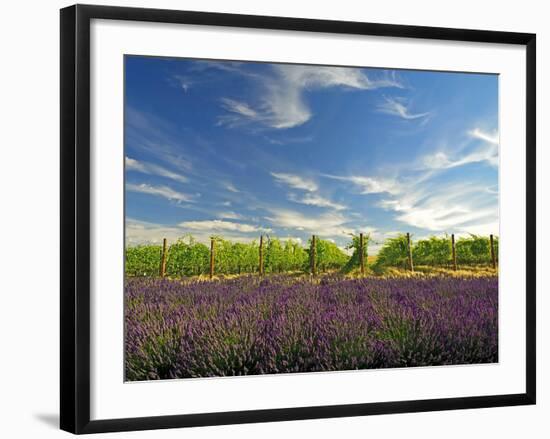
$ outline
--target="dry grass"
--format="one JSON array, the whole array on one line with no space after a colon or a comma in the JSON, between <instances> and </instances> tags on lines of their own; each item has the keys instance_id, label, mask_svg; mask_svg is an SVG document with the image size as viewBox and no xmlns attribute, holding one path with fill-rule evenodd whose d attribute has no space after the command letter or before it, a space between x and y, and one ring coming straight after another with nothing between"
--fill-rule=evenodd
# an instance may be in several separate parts
<instances>
[{"instance_id":1,"label":"dry grass","mask_svg":"<svg viewBox=\"0 0 550 439\"><path fill-rule=\"evenodd\" d=\"M402 268L390 267L386 267L380 272L373 271L370 263L365 265L365 274L362 276L358 268L344 275L347 278L361 278L365 277L386 278L422 278L443 277L464 278L487 277L494 277L498 276L498 268L494 269L490 266L461 266L456 272L451 268L446 267L416 266L414 272ZM174 280L179 280L185 283L190 282L204 282L228 280L237 279L244 276L257 276L257 274L234 274L232 275L217 275L210 279L209 275L204 275L182 278L174 278ZM299 271L284 274L298 280L308 279L314 282L319 281L325 276L338 275L341 273L336 271L321 273L313 279L310 274ZM268 273L266 277L271 276Z\"/></svg>"},{"instance_id":2,"label":"dry grass","mask_svg":"<svg viewBox=\"0 0 550 439\"><path fill-rule=\"evenodd\" d=\"M455 277L459 278L478 277L485 277L498 276L498 268L494 269L490 266L461 266L456 271L449 267L416 266L413 273L406 269L394 267L386 267L380 272L374 272L370 267L366 267L365 272L365 277L411 278L444 277ZM355 270L347 275L350 277L361 277L359 270Z\"/></svg>"}]
</instances>

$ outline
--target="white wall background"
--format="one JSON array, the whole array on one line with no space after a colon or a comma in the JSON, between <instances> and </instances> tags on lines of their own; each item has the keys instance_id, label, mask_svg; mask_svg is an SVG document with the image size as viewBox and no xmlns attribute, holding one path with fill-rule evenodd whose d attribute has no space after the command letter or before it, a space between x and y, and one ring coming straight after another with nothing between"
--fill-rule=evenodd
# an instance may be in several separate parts
<instances>
[{"instance_id":1,"label":"white wall background","mask_svg":"<svg viewBox=\"0 0 550 439\"><path fill-rule=\"evenodd\" d=\"M8 438L61 437L67 434L58 430L58 284L59 140L59 85L59 8L71 4L60 0L28 1L4 3L1 16L0 121L0 435ZM550 245L550 236L541 226L549 220L548 192L550 188L550 177L542 175L550 163L549 153L543 149L550 132L544 123L549 117L550 89L546 80L550 75L550 30L545 2L533 0L514 2L467 0L444 2L437 0L394 0L390 2L360 2L352 0L301 2L286 0L263 2L248 0L221 0L93 1L89 3L271 15L500 30L537 33L538 57L538 248L538 362L538 406L291 422L103 435L109 437L172 438L185 434L188 438L324 437L446 438L485 437L514 438L518 437L545 438L550 434L550 380L545 378L550 352L548 345L550 326L545 317L550 310L550 302L543 297L550 283L543 275L550 258L541 251Z\"/></svg>"}]
</instances>

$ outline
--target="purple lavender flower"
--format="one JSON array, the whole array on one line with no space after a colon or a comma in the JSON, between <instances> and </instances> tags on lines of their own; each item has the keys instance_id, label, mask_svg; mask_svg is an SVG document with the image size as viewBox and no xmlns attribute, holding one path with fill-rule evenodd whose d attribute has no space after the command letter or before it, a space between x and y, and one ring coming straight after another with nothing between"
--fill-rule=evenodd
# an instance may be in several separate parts
<instances>
[{"instance_id":1,"label":"purple lavender flower","mask_svg":"<svg viewBox=\"0 0 550 439\"><path fill-rule=\"evenodd\" d=\"M126 355L126 376L128 380L140 380L362 369L482 363L498 362L498 281L497 277L465 278L384 279L379 278L347 279L340 277L325 277L319 284L282 275L261 279L251 276L230 280L207 282L185 282L163 279L127 278L125 291Z\"/></svg>"}]
</instances>

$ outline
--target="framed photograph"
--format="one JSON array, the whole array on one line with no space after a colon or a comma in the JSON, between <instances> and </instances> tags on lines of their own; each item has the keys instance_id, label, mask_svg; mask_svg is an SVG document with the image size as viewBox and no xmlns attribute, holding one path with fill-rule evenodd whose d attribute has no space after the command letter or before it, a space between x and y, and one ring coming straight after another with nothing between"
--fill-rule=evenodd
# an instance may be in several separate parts
<instances>
[{"instance_id":1,"label":"framed photograph","mask_svg":"<svg viewBox=\"0 0 550 439\"><path fill-rule=\"evenodd\" d=\"M78 5L61 9L61 428L73 434L535 404L535 34L179 11Z\"/></svg>"}]
</instances>

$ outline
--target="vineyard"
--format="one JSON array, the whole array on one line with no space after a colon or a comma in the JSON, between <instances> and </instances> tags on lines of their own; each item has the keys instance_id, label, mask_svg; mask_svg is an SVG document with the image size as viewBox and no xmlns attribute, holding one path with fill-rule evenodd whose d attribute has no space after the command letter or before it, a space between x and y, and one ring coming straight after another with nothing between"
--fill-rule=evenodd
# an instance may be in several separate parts
<instances>
[{"instance_id":1,"label":"vineyard","mask_svg":"<svg viewBox=\"0 0 550 439\"><path fill-rule=\"evenodd\" d=\"M345 251L332 242L312 236L305 247L296 241L262 237L257 242L239 243L213 236L209 247L187 236L171 244L134 246L126 248L125 315L125 374L128 381L241 375L483 363L498 362L498 278L496 274L498 239L494 237L469 236L457 239L452 235L414 241L408 233L384 241L376 256L368 255L370 236L361 234L352 237Z\"/></svg>"},{"instance_id":2,"label":"vineyard","mask_svg":"<svg viewBox=\"0 0 550 439\"><path fill-rule=\"evenodd\" d=\"M126 247L125 273L131 277L144 277L165 276L175 278L210 275L272 274L291 273L307 273L312 274L332 272L369 274L376 275L388 273L391 269L416 270L422 271L422 267L446 268L454 270L467 266L491 266L495 269L498 259L498 238L472 235L455 239L454 235L441 237L434 236L414 242L410 234L402 234L384 241L377 255L369 257L368 247L372 242L369 234L351 236L345 252L331 241L312 236L305 247L293 240L282 240L272 237L260 239L249 243L233 242L217 236L212 238L210 247L197 241L190 234L169 245L139 245Z\"/></svg>"}]
</instances>

